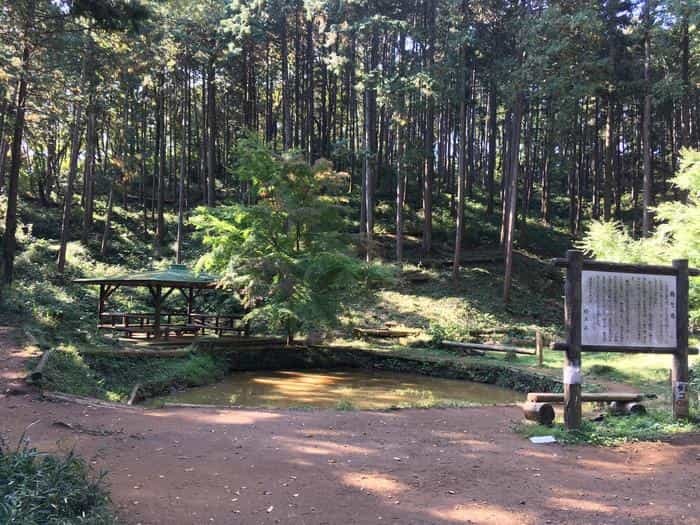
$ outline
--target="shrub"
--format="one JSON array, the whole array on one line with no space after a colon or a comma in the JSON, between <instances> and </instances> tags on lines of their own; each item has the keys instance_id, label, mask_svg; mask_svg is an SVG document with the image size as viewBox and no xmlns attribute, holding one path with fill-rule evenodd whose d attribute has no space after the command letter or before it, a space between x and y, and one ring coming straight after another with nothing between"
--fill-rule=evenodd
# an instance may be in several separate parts
<instances>
[{"instance_id":1,"label":"shrub","mask_svg":"<svg viewBox=\"0 0 700 525\"><path fill-rule=\"evenodd\" d=\"M688 259L691 266L700 266L700 151L683 150L679 173L671 180L679 191L688 194L687 203L676 201L663 203L654 210L659 223L655 231L647 238L635 239L620 222L593 222L579 246L597 258L620 262L667 264L673 259ZM700 326L700 284L692 280L690 290L691 323L695 326Z\"/></svg>"},{"instance_id":2,"label":"shrub","mask_svg":"<svg viewBox=\"0 0 700 525\"><path fill-rule=\"evenodd\" d=\"M84 460L72 452L64 456L57 456L42 454L32 448L23 445L15 451L6 451L0 446L0 523L18 525L110 524L115 522L110 507L110 499L105 486L104 472L93 478Z\"/></svg>"}]
</instances>

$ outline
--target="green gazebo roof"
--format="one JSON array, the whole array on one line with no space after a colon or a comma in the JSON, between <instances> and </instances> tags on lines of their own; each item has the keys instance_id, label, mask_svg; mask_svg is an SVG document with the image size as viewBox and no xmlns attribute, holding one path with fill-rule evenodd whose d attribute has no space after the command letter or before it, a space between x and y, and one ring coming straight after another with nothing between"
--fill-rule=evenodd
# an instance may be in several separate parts
<instances>
[{"instance_id":1,"label":"green gazebo roof","mask_svg":"<svg viewBox=\"0 0 700 525\"><path fill-rule=\"evenodd\" d=\"M177 288L213 288L216 286L217 278L211 274L201 273L195 273L184 265L178 264L172 264L167 269L142 272L136 272L108 277L75 279L74 282L82 284L101 284L138 287L141 286L161 286Z\"/></svg>"}]
</instances>

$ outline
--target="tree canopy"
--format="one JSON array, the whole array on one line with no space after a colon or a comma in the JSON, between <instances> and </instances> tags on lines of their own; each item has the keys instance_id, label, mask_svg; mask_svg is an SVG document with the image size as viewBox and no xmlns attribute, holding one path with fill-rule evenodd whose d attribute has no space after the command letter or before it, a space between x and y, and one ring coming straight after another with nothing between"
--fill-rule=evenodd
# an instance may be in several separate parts
<instances>
[{"instance_id":1,"label":"tree canopy","mask_svg":"<svg viewBox=\"0 0 700 525\"><path fill-rule=\"evenodd\" d=\"M110 252L110 227L114 206L141 207L144 221L134 233L152 239L156 257L166 254L176 229L168 213L178 211L178 260L189 211L199 205L212 207L221 202L257 205L256 182L240 169L236 141L252 134L276 154L294 150L310 165L324 158L349 175L353 212L351 224L366 260L387 255L380 242L390 215L396 260L402 260L406 232L420 232L422 257L431 257L447 223L457 269L469 227L462 214L466 202L483 204L487 216L501 214L500 244L507 253L506 276L512 265L512 246L528 247L528 225L535 221L564 229L578 238L591 218L623 221L635 237L652 233L655 206L683 195L671 182L682 147L700 149L700 6L689 0L529 1L493 0L331 1L315 0L261 0L79 1L17 0L0 6L0 187L6 197L3 254L4 281L11 282L17 224L17 201L32 200L63 208L57 270L64 271L66 243L77 237L84 243L100 242L102 256Z\"/></svg>"}]
</instances>

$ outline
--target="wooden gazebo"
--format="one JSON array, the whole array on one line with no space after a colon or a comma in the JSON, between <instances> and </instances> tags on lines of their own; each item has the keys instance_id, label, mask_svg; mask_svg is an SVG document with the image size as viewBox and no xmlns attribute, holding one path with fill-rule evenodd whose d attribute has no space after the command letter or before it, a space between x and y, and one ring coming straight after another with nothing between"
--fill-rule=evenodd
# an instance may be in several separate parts
<instances>
[{"instance_id":1,"label":"wooden gazebo","mask_svg":"<svg viewBox=\"0 0 700 525\"><path fill-rule=\"evenodd\" d=\"M143 336L147 338L167 337L171 334L182 335L194 335L212 332L219 336L228 333L248 334L248 325L242 321L243 314L225 314L198 313L193 311L195 299L203 290L216 288L217 279L210 274L195 273L183 265L175 264L166 269L106 277L75 279L76 284L99 285L98 308L98 328L122 333L128 337ZM139 312L123 312L107 311L106 306L109 299L115 291L123 287L144 287L148 289L153 301L154 311L149 313ZM175 290L183 296L186 306L185 310L170 310L164 307L164 302Z\"/></svg>"}]
</instances>

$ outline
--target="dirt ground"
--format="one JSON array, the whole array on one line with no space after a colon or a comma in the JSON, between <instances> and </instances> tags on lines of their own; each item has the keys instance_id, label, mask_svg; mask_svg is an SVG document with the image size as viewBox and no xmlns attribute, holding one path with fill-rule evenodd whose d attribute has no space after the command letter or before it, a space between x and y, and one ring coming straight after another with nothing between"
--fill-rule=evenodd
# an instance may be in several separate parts
<instances>
[{"instance_id":1,"label":"dirt ground","mask_svg":"<svg viewBox=\"0 0 700 525\"><path fill-rule=\"evenodd\" d=\"M700 436L687 436L669 443L632 444L613 449L532 444L511 430L522 414L515 407L413 410L383 412L289 411L187 408L152 410L80 405L39 400L38 393L0 397L0 433L13 445L25 428L33 446L46 451L77 449L98 469L106 470L120 521L129 524L268 524L335 525L381 523L412 524L671 524L700 524ZM19 344L9 333L0 331L0 393L17 374Z\"/></svg>"}]
</instances>

